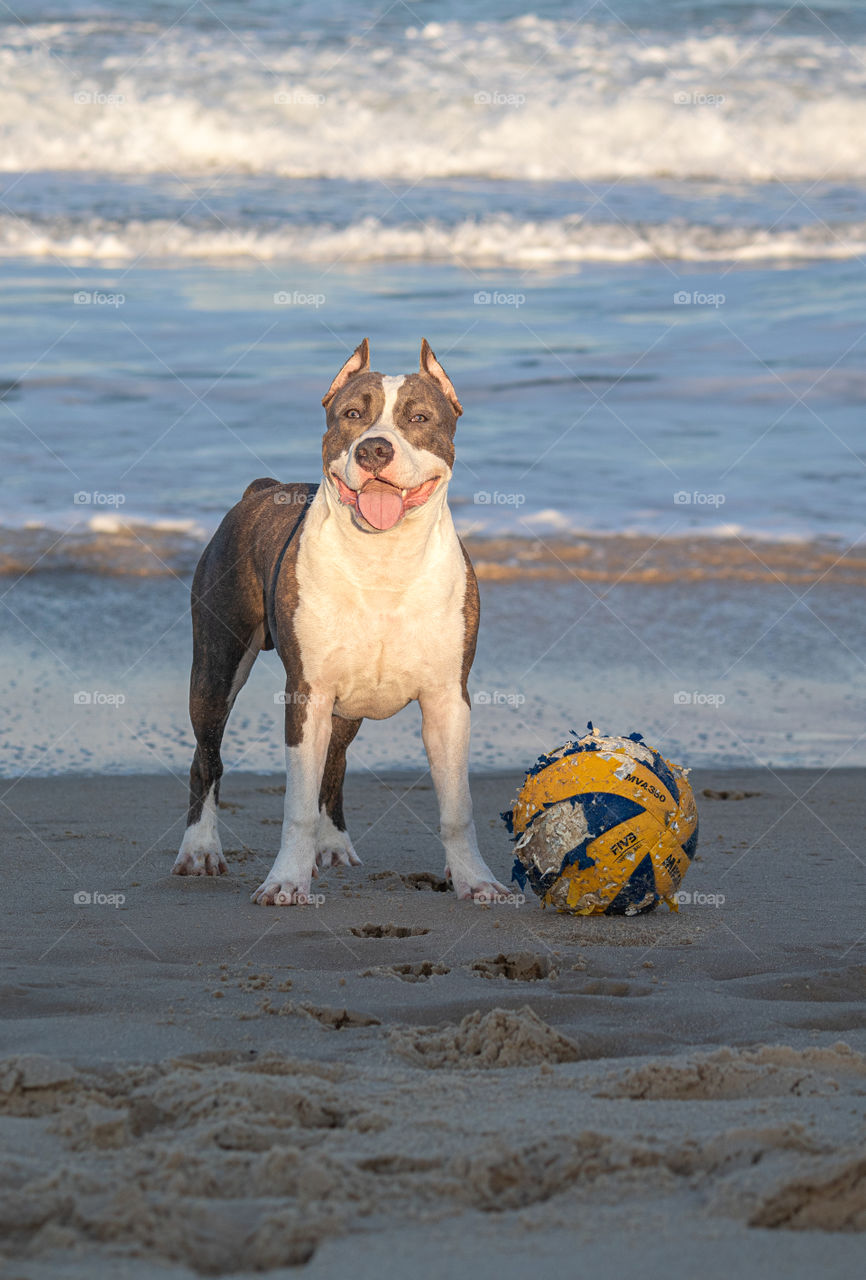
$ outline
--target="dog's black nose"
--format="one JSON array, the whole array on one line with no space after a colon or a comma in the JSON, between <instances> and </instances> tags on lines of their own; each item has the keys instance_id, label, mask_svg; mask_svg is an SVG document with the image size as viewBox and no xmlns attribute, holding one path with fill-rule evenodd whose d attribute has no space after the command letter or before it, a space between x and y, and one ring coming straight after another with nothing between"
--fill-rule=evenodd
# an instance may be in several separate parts
<instances>
[{"instance_id":1,"label":"dog's black nose","mask_svg":"<svg viewBox=\"0 0 866 1280\"><path fill-rule=\"evenodd\" d=\"M358 445L355 450L355 460L361 468L373 475L377 476L391 461L394 455L394 449L391 443L383 437L373 437L365 440Z\"/></svg>"}]
</instances>

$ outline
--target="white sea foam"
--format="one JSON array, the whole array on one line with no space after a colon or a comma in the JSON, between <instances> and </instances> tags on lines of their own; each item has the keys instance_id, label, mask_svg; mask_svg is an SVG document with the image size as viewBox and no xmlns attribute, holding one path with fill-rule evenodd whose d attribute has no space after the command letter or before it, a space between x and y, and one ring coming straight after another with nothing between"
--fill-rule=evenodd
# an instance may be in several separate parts
<instances>
[{"instance_id":1,"label":"white sea foam","mask_svg":"<svg viewBox=\"0 0 866 1280\"><path fill-rule=\"evenodd\" d=\"M866 176L866 46L834 39L831 30L803 35L749 29L668 35L633 34L623 28L526 17L507 22L439 23L390 34L358 32L342 51L326 41L265 41L254 32L219 30L206 36L182 25L164 32L144 26L100 32L53 22L41 30L8 24L0 41L2 166L4 170L73 169L118 173L242 173L396 180L462 176L561 180L706 176L730 181Z\"/></svg>"},{"instance_id":2,"label":"white sea foam","mask_svg":"<svg viewBox=\"0 0 866 1280\"><path fill-rule=\"evenodd\" d=\"M21 516L17 520L7 518L0 526L0 548L12 545L21 555L29 548L36 553L57 546L71 562L80 553L85 564L90 553L102 546L115 547L128 541L146 551L149 539L156 536L160 548L194 555L191 564L214 531L215 524L204 519L114 515L106 512L93 515L85 521L73 521L61 512L40 521ZM501 521L494 515L469 519L455 511L457 531L468 538L505 538L518 544L536 537L575 540L605 540L612 537L654 538L675 544L698 536L717 540L740 539L770 543L808 543L822 539L847 543L843 531L805 532L794 527L772 529L755 524L719 523L670 529L657 519L620 522L615 528L579 519L571 512L548 507L538 509L522 516L517 531L512 521ZM61 547L60 538L68 539Z\"/></svg>"},{"instance_id":3,"label":"white sea foam","mask_svg":"<svg viewBox=\"0 0 866 1280\"><path fill-rule=\"evenodd\" d=\"M757 262L805 259L844 259L866 255L866 221L831 224L822 221L786 228L712 226L673 220L658 224L584 221L577 217L529 221L502 214L448 224L438 219L388 225L370 216L344 227L297 224L268 229L220 224L192 226L169 220L113 222L98 218L39 220L0 215L0 257L56 257L68 262L122 263L139 258L294 260L315 263L416 260L530 268L556 264L664 260Z\"/></svg>"},{"instance_id":4,"label":"white sea foam","mask_svg":"<svg viewBox=\"0 0 866 1280\"><path fill-rule=\"evenodd\" d=\"M111 514L106 512L93 515L86 522L87 529L96 534L124 534L134 529L138 534L143 534L150 530L160 533L182 535L187 538L202 540L207 536L207 531L200 522L189 518L150 518Z\"/></svg>"}]
</instances>

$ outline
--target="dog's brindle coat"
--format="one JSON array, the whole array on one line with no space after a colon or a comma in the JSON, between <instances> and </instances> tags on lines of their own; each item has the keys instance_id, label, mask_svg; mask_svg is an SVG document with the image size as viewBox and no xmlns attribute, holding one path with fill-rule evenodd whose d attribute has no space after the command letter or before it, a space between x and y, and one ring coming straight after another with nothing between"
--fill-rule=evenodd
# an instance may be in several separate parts
<instances>
[{"instance_id":1,"label":"dog's brindle coat","mask_svg":"<svg viewBox=\"0 0 866 1280\"><path fill-rule=\"evenodd\" d=\"M469 707L467 680L475 649L479 612L477 582L470 562L454 528L445 497L453 463L455 426L462 410L449 378L424 339L418 374L389 378L370 370L366 338L343 366L322 401L327 411L322 485L284 484L272 479L255 480L224 519L198 564L192 588L193 646L190 711L197 744L190 776L190 804L186 831L173 870L178 875L216 875L226 871L217 828L222 737L231 708L261 649L276 648L286 672L285 719L287 782L281 846L270 873L253 895L254 903L283 905L306 902L317 867L359 863L346 830L341 801L347 750L364 717L387 718L416 698L422 708L422 734L440 807L440 830L446 853L446 870L459 897L487 902L506 892L483 861L477 846L468 781Z\"/></svg>"}]
</instances>

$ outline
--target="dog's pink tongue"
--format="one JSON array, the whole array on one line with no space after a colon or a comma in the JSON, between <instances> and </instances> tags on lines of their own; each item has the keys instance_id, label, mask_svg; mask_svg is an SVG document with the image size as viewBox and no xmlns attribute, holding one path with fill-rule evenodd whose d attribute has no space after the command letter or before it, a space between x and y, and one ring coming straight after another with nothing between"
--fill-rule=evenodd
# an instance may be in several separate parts
<instances>
[{"instance_id":1,"label":"dog's pink tongue","mask_svg":"<svg viewBox=\"0 0 866 1280\"><path fill-rule=\"evenodd\" d=\"M358 508L365 519L374 527L380 530L390 529L397 523L404 513L404 504L399 490L381 481L371 479L358 494Z\"/></svg>"}]
</instances>

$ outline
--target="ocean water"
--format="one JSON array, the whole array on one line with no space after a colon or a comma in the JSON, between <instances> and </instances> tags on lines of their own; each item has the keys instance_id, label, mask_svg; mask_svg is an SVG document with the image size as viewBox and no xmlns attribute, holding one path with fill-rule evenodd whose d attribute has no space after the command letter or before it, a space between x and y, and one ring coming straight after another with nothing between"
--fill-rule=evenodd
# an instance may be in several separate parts
<instances>
[{"instance_id":1,"label":"ocean water","mask_svg":"<svg viewBox=\"0 0 866 1280\"><path fill-rule=\"evenodd\" d=\"M404 3L362 15L349 3L32 3L0 16L0 420L4 467L0 535L0 676L5 685L2 772L187 767L191 739L183 701L189 653L186 590L203 541L252 477L318 478L322 395L349 350L369 335L374 368L410 372L426 335L453 378L465 408L450 498L481 571L486 616L476 671L476 768L522 765L590 718L618 731L642 729L672 754L696 762L863 763L864 663L864 262L866 239L866 9L863 4L555 3ZM278 672L263 661L235 714L228 754L241 769L278 765ZM415 719L371 727L355 766L424 765Z\"/></svg>"}]
</instances>

